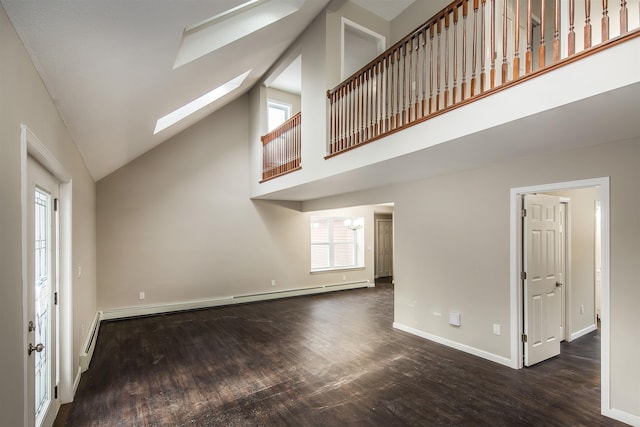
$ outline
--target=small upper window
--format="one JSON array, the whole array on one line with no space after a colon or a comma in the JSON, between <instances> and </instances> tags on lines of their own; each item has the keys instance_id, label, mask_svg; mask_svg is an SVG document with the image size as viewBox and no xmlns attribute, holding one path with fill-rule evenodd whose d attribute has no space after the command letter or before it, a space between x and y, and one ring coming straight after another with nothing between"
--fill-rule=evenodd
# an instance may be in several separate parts
<instances>
[{"instance_id":1,"label":"small upper window","mask_svg":"<svg viewBox=\"0 0 640 427\"><path fill-rule=\"evenodd\" d=\"M285 122L291 117L292 107L291 105L271 100L268 100L268 131L270 132Z\"/></svg>"}]
</instances>

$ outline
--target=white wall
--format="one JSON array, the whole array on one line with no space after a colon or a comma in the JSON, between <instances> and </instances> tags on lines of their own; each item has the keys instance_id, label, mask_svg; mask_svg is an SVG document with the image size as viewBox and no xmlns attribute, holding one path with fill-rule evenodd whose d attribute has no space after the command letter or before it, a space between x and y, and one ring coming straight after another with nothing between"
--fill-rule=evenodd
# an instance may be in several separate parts
<instances>
[{"instance_id":1,"label":"white wall","mask_svg":"<svg viewBox=\"0 0 640 427\"><path fill-rule=\"evenodd\" d=\"M326 284L334 284L373 279L373 207L359 207L323 213L328 214L365 217L365 238L366 269L310 274L310 212L300 213L298 204L279 204L275 202L250 200L249 166L249 95L243 97L98 182L97 187L98 273L98 305L101 310L113 310L142 306L168 304L298 288ZM140 291L147 293L144 302L137 299Z\"/></svg>"},{"instance_id":2,"label":"white wall","mask_svg":"<svg viewBox=\"0 0 640 427\"><path fill-rule=\"evenodd\" d=\"M27 359L23 339L25 333L21 270L22 243L21 238L21 189L20 138L21 124L27 125L72 177L73 198L73 247L72 262L74 270L82 266L82 277L73 279L73 376L78 373L80 348L83 340L83 326L88 327L96 310L95 195L95 185L83 161L27 53L2 8L0 7L0 110L0 191L2 198L0 213L0 273L3 294L0 300L0 341L3 349L0 353L0 377L2 381L0 392L0 426L23 426L24 388L23 370Z\"/></svg>"}]
</instances>

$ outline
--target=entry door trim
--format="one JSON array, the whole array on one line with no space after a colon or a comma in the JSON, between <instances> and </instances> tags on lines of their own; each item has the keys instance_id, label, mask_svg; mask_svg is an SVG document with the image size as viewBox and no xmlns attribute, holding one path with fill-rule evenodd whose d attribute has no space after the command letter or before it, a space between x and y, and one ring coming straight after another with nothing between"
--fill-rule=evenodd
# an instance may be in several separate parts
<instances>
[{"instance_id":1,"label":"entry door trim","mask_svg":"<svg viewBox=\"0 0 640 427\"><path fill-rule=\"evenodd\" d=\"M546 184L526 187L512 188L510 192L510 316L511 338L511 366L517 370L523 367L522 347L521 343L523 311L521 306L522 294L520 275L520 254L518 233L521 233L520 199L522 194L594 187L599 187L601 204L601 234L602 266L601 301L602 315L601 338L601 410L603 415L616 419L615 410L611 407L610 394L610 315L610 177L601 177L590 179Z\"/></svg>"},{"instance_id":2,"label":"entry door trim","mask_svg":"<svg viewBox=\"0 0 640 427\"><path fill-rule=\"evenodd\" d=\"M21 124L21 220L22 224L21 228L22 286L23 328L27 326L27 279L28 265L27 224L28 192L27 159L29 155L37 160L60 182L59 193L60 204L59 225L59 290L60 294L59 305L59 365L60 369L59 398L61 403L67 403L73 400L74 387L73 348L73 301L72 270L72 183L71 176L51 152L26 125ZM27 364L23 363L23 367L24 402L23 415L25 421L29 419L29 404L27 384L28 379ZM23 348L25 352L28 345L28 335L23 333Z\"/></svg>"}]
</instances>

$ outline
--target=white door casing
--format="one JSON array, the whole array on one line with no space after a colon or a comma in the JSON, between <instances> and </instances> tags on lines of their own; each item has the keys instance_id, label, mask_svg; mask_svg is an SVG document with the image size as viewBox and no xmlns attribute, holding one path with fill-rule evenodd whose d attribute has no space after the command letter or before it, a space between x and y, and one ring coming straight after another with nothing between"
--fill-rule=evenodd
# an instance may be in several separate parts
<instances>
[{"instance_id":1,"label":"white door casing","mask_svg":"<svg viewBox=\"0 0 640 427\"><path fill-rule=\"evenodd\" d=\"M27 372L28 426L52 426L60 404L54 391L58 384L58 307L54 302L54 295L58 290L58 223L54 205L59 196L59 182L36 161L28 156L27 170L27 279L25 284L27 288L27 317L29 321L25 328L31 352L25 349Z\"/></svg>"},{"instance_id":2,"label":"white door casing","mask_svg":"<svg viewBox=\"0 0 640 427\"><path fill-rule=\"evenodd\" d=\"M559 205L559 197L541 194L530 194L524 196L525 215L523 217L523 266L525 274L524 283L524 333L526 337L524 347L524 365L529 366L560 354L561 293L559 292L560 254L559 221L560 210Z\"/></svg>"}]
</instances>

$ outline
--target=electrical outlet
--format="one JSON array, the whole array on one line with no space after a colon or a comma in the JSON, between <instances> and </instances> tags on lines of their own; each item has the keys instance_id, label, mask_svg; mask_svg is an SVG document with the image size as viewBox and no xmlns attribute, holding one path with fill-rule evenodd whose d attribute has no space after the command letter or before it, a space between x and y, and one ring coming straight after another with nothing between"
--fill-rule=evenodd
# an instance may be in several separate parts
<instances>
[{"instance_id":1,"label":"electrical outlet","mask_svg":"<svg viewBox=\"0 0 640 427\"><path fill-rule=\"evenodd\" d=\"M582 303L580 306L580 314L584 314L585 310L585 307Z\"/></svg>"},{"instance_id":2,"label":"electrical outlet","mask_svg":"<svg viewBox=\"0 0 640 427\"><path fill-rule=\"evenodd\" d=\"M81 278L82 274L82 267L80 266L78 266L77 271L77 277L78 279Z\"/></svg>"},{"instance_id":3,"label":"electrical outlet","mask_svg":"<svg viewBox=\"0 0 640 427\"><path fill-rule=\"evenodd\" d=\"M493 334L498 336L501 335L501 325L499 324L493 324Z\"/></svg>"},{"instance_id":4,"label":"electrical outlet","mask_svg":"<svg viewBox=\"0 0 640 427\"><path fill-rule=\"evenodd\" d=\"M139 292L139 300L144 300L145 298L145 292Z\"/></svg>"},{"instance_id":5,"label":"electrical outlet","mask_svg":"<svg viewBox=\"0 0 640 427\"><path fill-rule=\"evenodd\" d=\"M343 275L342 278L343 281L347 280L346 279L346 275Z\"/></svg>"},{"instance_id":6,"label":"electrical outlet","mask_svg":"<svg viewBox=\"0 0 640 427\"><path fill-rule=\"evenodd\" d=\"M271 281L271 286L276 286L276 281L277 280L273 279Z\"/></svg>"}]
</instances>

